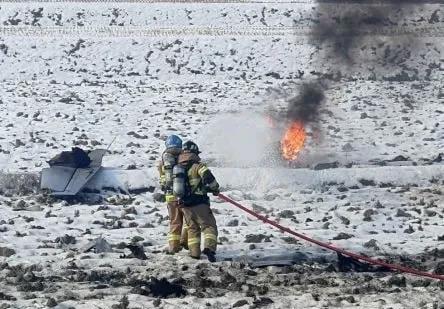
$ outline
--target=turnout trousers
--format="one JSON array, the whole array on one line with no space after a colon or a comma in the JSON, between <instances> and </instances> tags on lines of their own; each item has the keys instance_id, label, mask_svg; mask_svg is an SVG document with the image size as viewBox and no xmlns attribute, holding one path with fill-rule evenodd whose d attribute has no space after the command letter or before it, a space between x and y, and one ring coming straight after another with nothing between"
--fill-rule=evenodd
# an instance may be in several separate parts
<instances>
[{"instance_id":1,"label":"turnout trousers","mask_svg":"<svg viewBox=\"0 0 444 309\"><path fill-rule=\"evenodd\" d=\"M218 231L215 218L208 204L197 204L199 205L183 207L182 209L187 227L188 227L188 247L190 252L190 256L194 258L199 258L201 254L201 233L203 234L204 242L204 248L214 252L216 252Z\"/></svg>"},{"instance_id":2,"label":"turnout trousers","mask_svg":"<svg viewBox=\"0 0 444 309\"><path fill-rule=\"evenodd\" d=\"M184 224L182 208L181 209L176 201L171 201L167 203L169 216L169 232L168 236L169 252L174 253L179 252L183 247L187 248L187 228L186 224Z\"/></svg>"}]
</instances>

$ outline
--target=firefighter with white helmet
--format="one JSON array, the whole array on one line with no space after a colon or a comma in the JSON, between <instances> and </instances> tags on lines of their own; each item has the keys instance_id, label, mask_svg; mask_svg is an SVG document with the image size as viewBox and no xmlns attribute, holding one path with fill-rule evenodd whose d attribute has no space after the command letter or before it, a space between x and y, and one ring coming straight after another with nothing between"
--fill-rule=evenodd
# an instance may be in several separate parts
<instances>
[{"instance_id":1,"label":"firefighter with white helmet","mask_svg":"<svg viewBox=\"0 0 444 309\"><path fill-rule=\"evenodd\" d=\"M164 192L169 214L168 252L172 254L176 253L182 249L182 247L187 247L187 235L186 226L184 225L183 214L178 204L177 198L173 193L173 170L178 161L178 157L182 151L182 139L176 135L169 135L165 142L165 150L162 154L158 167L160 178L160 183L161 187Z\"/></svg>"}]
</instances>

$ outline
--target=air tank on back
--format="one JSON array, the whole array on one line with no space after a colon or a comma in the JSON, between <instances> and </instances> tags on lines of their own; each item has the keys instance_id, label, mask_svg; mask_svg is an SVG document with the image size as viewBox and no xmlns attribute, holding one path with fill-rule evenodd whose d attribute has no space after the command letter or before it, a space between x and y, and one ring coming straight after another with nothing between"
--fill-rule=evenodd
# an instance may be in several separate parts
<instances>
[{"instance_id":1,"label":"air tank on back","mask_svg":"<svg viewBox=\"0 0 444 309\"><path fill-rule=\"evenodd\" d=\"M185 194L185 184L186 172L185 168L178 164L174 166L173 171L173 193L176 197L180 198L184 196Z\"/></svg>"}]
</instances>

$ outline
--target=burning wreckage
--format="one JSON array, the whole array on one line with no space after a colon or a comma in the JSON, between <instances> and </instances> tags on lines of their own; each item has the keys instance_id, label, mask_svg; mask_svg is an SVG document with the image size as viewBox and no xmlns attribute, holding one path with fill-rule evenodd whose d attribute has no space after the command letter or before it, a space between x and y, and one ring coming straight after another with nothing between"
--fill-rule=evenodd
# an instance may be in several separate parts
<instances>
[{"instance_id":1,"label":"burning wreckage","mask_svg":"<svg viewBox=\"0 0 444 309\"><path fill-rule=\"evenodd\" d=\"M64 151L47 162L51 167L43 169L41 176L41 188L51 190L53 196L60 197L75 196L95 177L102 167L102 160L107 151L106 149L100 149L89 151L85 151L75 146L71 151ZM282 225L246 207L223 194L219 193L218 197L258 219L265 224L270 225L279 230L328 250L336 253L339 271L374 272L398 271L432 279L444 280L443 276L438 273L427 272L413 268L406 267L352 252L318 240L314 239ZM270 266L290 266L314 258L302 253L282 251L275 255L266 254L226 257L219 260L244 263L254 268L258 268ZM281 149L283 158L287 160L295 160L303 147L306 137L304 122L292 119L284 133L281 140ZM112 250L108 242L100 237L90 242L82 251L87 252L94 249L95 252L104 252ZM141 245L125 245L131 252L131 256L143 260L148 259ZM326 257L319 256L323 262Z\"/></svg>"}]
</instances>

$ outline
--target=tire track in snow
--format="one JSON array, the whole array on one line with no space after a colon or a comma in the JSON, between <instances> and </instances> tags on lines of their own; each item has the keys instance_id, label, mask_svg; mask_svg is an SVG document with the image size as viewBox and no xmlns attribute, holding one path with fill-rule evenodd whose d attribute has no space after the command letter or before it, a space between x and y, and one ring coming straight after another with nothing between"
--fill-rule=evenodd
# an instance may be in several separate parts
<instances>
[{"instance_id":1,"label":"tire track in snow","mask_svg":"<svg viewBox=\"0 0 444 309\"><path fill-rule=\"evenodd\" d=\"M5 36L38 37L80 36L89 37L166 37L189 36L274 36L304 36L313 35L311 27L258 27L254 26L246 27L185 27L168 27L156 28L113 26L91 27L41 27L19 26L6 26L0 28L0 35ZM364 36L400 36L405 35L423 37L444 37L444 27L429 27L412 29L408 29L400 27L388 27L383 29L360 29L359 33Z\"/></svg>"},{"instance_id":2,"label":"tire track in snow","mask_svg":"<svg viewBox=\"0 0 444 309\"><path fill-rule=\"evenodd\" d=\"M219 3L246 4L256 4L260 3L269 4L314 4L318 2L315 0L302 0L296 1L256 0L250 1L236 0L7 0L1 2L6 3L94 3L102 3L100 4L113 3L155 3L194 4L215 4Z\"/></svg>"},{"instance_id":3,"label":"tire track in snow","mask_svg":"<svg viewBox=\"0 0 444 309\"><path fill-rule=\"evenodd\" d=\"M212 3L228 3L253 4L257 3L280 4L307 4L328 3L330 0L297 0L291 1L281 0L5 0L1 3L186 3L184 4L200 3L204 4L205 3L211 4ZM417 1L410 1L407 3L411 5L420 4L441 4L441 0L431 0L426 2L419 0ZM362 2L362 0L344 0L341 4L373 4L370 2ZM393 2L387 1L387 5L388 4L397 2Z\"/></svg>"},{"instance_id":4,"label":"tire track in snow","mask_svg":"<svg viewBox=\"0 0 444 309\"><path fill-rule=\"evenodd\" d=\"M1 3L106 3L152 3L177 3L192 4L196 3L205 4L230 3L237 4L258 4L262 3L267 4L309 4L328 3L330 0L296 0L292 1L282 0L254 0L250 1L246 0L5 0ZM441 0L430 0L426 2L421 0L417 1L405 1L411 5L420 4L442 4ZM344 0L341 4L362 4L362 0ZM396 3L397 0L390 0L385 3L381 3L375 2L376 3L369 2L369 4L387 4Z\"/></svg>"}]
</instances>

